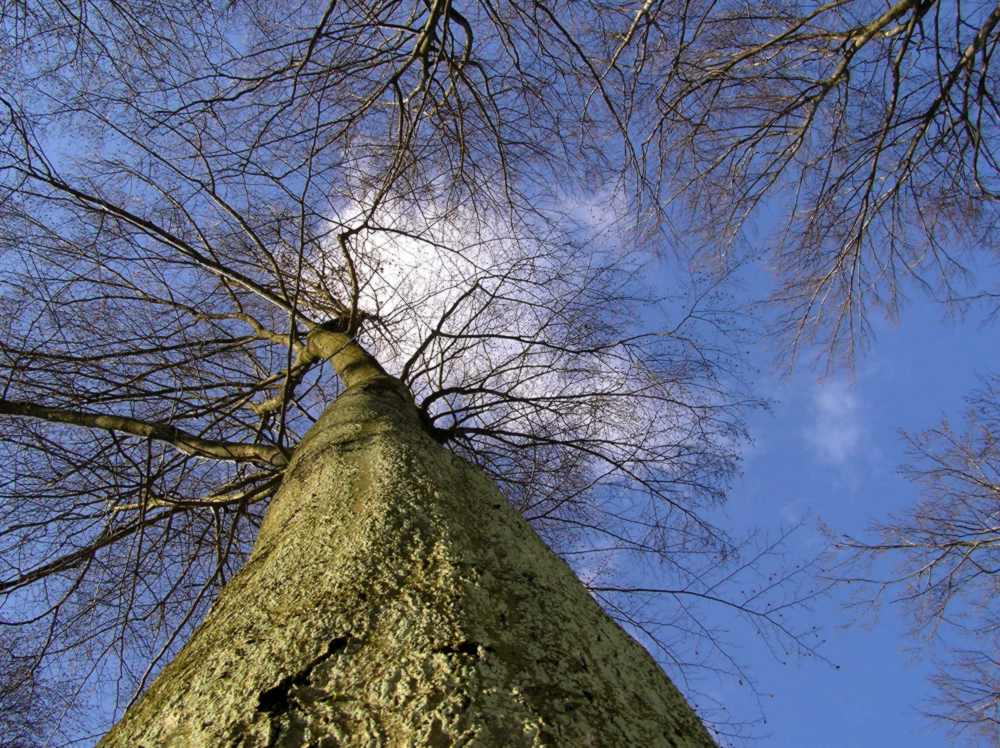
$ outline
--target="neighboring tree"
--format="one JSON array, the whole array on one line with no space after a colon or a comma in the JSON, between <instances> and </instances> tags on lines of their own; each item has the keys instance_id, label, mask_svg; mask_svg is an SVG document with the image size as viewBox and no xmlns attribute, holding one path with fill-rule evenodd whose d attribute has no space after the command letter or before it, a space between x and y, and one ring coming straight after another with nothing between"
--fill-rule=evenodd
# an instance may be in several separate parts
<instances>
[{"instance_id":1,"label":"neighboring tree","mask_svg":"<svg viewBox=\"0 0 1000 748\"><path fill-rule=\"evenodd\" d=\"M642 613L650 593L677 607L671 630L701 637L712 653L722 646L696 606L704 600L726 604L788 648L808 646L805 637L780 617L795 602L773 578L733 596L741 572L760 573L706 517L737 468L744 409L759 404L741 391L738 364L723 337L740 323L709 282L693 285L670 321L643 300L640 264L626 247L637 236L614 153L627 126L616 100L584 95L605 79L591 64L615 35L646 17L607 7L405 4L393 0L361 4L178 3L5 6L0 84L0 201L3 487L0 526L2 624L39 631L38 662L58 662L67 652L95 663L80 676L107 684L119 713L181 647L221 593L230 609L243 610L237 591L258 571L241 573L272 499L281 489L288 505L306 499L285 486L305 435L352 390L348 354L406 387L420 435L400 432L430 451L428 436L484 470L551 546L573 562L618 619L639 627L679 665L693 662L669 646L663 623ZM297 670L271 672L275 682L255 707L284 719ZM638 560L655 564L656 585L610 584L605 575ZM459 641L436 653L468 655L476 648ZM692 660L698 667L735 668L728 660Z\"/></svg>"},{"instance_id":2,"label":"neighboring tree","mask_svg":"<svg viewBox=\"0 0 1000 748\"><path fill-rule=\"evenodd\" d=\"M879 538L875 543L846 538L842 545L854 554L853 561L882 571L885 561L894 562L894 571L852 580L878 584L876 602L889 600L905 604L912 616L914 636L927 641L938 668L932 679L938 695L925 712L951 724L955 733L994 740L1000 731L1000 507L1000 381L994 380L971 400L966 432L957 434L948 423L909 439L915 463L905 468L903 473L923 487L924 497L911 512L890 518L873 528Z\"/></svg>"},{"instance_id":3,"label":"neighboring tree","mask_svg":"<svg viewBox=\"0 0 1000 748\"><path fill-rule=\"evenodd\" d=\"M742 247L740 230L749 224L780 282L774 294L791 352L818 350L821 357L852 356L870 332L870 314L875 308L894 316L909 288L937 290L947 297L956 292L952 284L977 263L977 254L995 258L1000 187L996 49L1000 39L1000 6L992 2L950 3L928 0L747 3L725 0L718 2L646 2L625 35L609 35L615 48L602 81L623 80L622 110L631 113L632 128L644 135L637 159L655 206L679 204L664 217L700 230L710 250L724 262Z\"/></svg>"}]
</instances>

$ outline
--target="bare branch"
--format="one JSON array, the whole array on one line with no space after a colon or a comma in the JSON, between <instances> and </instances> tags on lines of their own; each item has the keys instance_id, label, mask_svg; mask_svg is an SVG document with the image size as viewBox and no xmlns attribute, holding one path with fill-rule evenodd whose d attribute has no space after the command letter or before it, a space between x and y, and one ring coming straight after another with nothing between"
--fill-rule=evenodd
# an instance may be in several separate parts
<instances>
[{"instance_id":1,"label":"bare branch","mask_svg":"<svg viewBox=\"0 0 1000 748\"><path fill-rule=\"evenodd\" d=\"M132 418L106 414L102 415L34 404L20 401L0 400L0 415L33 418L55 423L63 423L77 426L122 432L170 444L185 454L215 459L256 462L279 467L287 464L287 455L279 448L265 445L232 443L202 439L168 424L151 423Z\"/></svg>"}]
</instances>

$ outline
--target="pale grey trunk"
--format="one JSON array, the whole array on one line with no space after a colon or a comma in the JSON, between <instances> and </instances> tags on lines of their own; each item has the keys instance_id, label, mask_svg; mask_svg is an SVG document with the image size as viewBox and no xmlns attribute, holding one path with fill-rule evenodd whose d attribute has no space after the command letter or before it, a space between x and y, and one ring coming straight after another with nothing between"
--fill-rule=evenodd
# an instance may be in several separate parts
<instances>
[{"instance_id":1,"label":"pale grey trunk","mask_svg":"<svg viewBox=\"0 0 1000 748\"><path fill-rule=\"evenodd\" d=\"M284 482L273 502L250 561L226 587L204 624L148 691L101 743L106 746L364 746L714 746L702 724L652 658L601 611L564 562L551 553L484 474L435 443L425 432L407 393L397 381L383 375L360 378L335 402L295 451Z\"/></svg>"}]
</instances>

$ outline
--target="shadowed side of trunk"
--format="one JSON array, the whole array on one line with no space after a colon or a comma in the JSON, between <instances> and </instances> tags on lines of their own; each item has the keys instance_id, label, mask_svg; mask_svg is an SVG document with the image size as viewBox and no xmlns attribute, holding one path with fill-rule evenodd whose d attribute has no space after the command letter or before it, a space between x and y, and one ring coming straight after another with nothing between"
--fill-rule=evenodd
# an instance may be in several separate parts
<instances>
[{"instance_id":1,"label":"shadowed side of trunk","mask_svg":"<svg viewBox=\"0 0 1000 748\"><path fill-rule=\"evenodd\" d=\"M102 742L103 746L546 746L712 746L707 731L651 657L603 613L563 561L552 554L480 471L445 450L426 434L405 388L385 374L361 377L335 402L297 448L248 564L227 586L209 616L175 660Z\"/></svg>"}]
</instances>

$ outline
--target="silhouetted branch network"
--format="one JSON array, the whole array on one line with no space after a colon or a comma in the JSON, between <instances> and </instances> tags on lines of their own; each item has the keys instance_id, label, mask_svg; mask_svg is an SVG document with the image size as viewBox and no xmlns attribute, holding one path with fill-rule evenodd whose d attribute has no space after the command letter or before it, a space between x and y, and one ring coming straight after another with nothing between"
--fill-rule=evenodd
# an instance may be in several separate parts
<instances>
[{"instance_id":1,"label":"silhouetted branch network","mask_svg":"<svg viewBox=\"0 0 1000 748\"><path fill-rule=\"evenodd\" d=\"M992 50L997 40L995 8L905 1L890 7L840 1L805 9L782 3L458 2L85 2L0 4L0 234L3 478L0 541L0 624L33 627L44 658L87 650L97 678L120 683L119 708L180 645L245 557L290 451L342 386L309 342L310 332L332 324L410 386L430 434L488 472L549 542L588 576L642 559L667 580L646 584L592 582L626 621L644 625L622 596L675 601L674 630L724 644L701 620L696 601L716 597L773 633L780 647L809 649L809 633L775 621L776 610L810 596L762 583L770 602L730 595L734 544L708 518L737 469L746 409L760 404L743 390L739 362L726 338L742 321L711 280L700 284L665 316L652 300L639 251L662 245L660 230L684 213L727 254L745 222L772 199L784 207L788 233L777 251L793 339L817 335L833 348L853 344L872 303L896 304L899 275L948 279L959 258L942 241L956 232L992 249L995 195Z\"/></svg>"}]
</instances>

